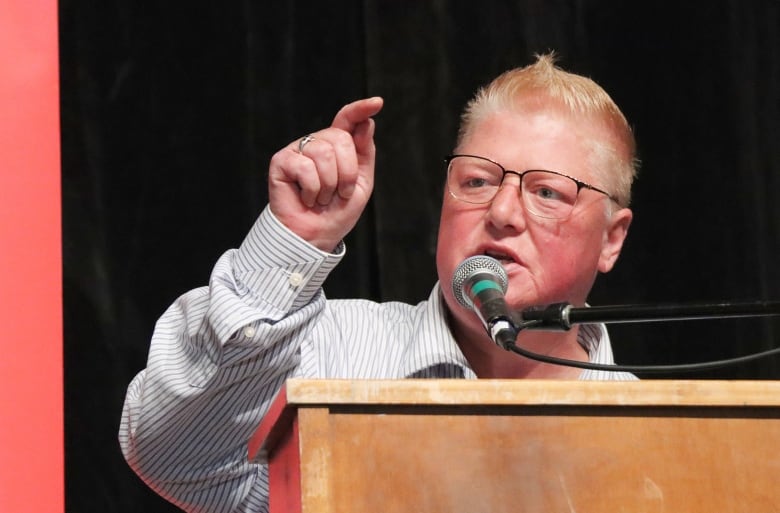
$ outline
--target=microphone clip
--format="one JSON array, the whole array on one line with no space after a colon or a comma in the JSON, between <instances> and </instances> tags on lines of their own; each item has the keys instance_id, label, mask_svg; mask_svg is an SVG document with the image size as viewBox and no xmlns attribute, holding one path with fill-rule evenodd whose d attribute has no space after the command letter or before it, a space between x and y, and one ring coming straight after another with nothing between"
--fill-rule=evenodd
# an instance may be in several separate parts
<instances>
[{"instance_id":1,"label":"microphone clip","mask_svg":"<svg viewBox=\"0 0 780 513\"><path fill-rule=\"evenodd\" d=\"M544 306L539 306L528 308L516 314L520 318L517 330L528 329L533 329L555 331L569 331L573 325L570 316L572 309L572 305L567 302L554 303Z\"/></svg>"},{"instance_id":2,"label":"microphone clip","mask_svg":"<svg viewBox=\"0 0 780 513\"><path fill-rule=\"evenodd\" d=\"M559 331L569 331L572 327L569 315L573 305L569 303L557 303L542 307L534 307L521 312L511 311L506 315L496 317L485 323L488 333L497 345L506 350L511 350L515 345L516 339L520 332L527 329L536 330Z\"/></svg>"}]
</instances>

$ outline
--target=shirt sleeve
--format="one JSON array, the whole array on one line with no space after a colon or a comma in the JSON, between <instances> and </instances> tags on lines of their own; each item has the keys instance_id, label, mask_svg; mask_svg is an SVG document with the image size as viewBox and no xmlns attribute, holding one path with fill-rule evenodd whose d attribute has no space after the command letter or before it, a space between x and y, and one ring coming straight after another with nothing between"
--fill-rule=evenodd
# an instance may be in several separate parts
<instances>
[{"instance_id":1,"label":"shirt sleeve","mask_svg":"<svg viewBox=\"0 0 780 513\"><path fill-rule=\"evenodd\" d=\"M294 372L300 361L300 345L326 306L320 286L345 254L342 242L333 254L322 252L286 229L266 207L239 248L225 253L215 266L208 286L193 290L178 298L156 323L146 367L134 378L127 391L119 432L119 443L130 466L154 490L187 511L259 511L268 502L264 466L246 462L246 442L262 418L284 380Z\"/></svg>"}]
</instances>

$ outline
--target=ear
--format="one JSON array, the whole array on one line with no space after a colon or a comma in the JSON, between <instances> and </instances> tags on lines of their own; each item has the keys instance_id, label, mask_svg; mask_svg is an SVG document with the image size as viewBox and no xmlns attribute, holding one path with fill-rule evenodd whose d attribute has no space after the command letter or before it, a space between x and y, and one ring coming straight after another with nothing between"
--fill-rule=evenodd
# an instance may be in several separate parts
<instances>
[{"instance_id":1,"label":"ear","mask_svg":"<svg viewBox=\"0 0 780 513\"><path fill-rule=\"evenodd\" d=\"M620 253L630 225L633 217L632 211L627 208L622 208L612 214L605 231L603 243L599 261L598 270L603 273L609 272L613 267Z\"/></svg>"}]
</instances>

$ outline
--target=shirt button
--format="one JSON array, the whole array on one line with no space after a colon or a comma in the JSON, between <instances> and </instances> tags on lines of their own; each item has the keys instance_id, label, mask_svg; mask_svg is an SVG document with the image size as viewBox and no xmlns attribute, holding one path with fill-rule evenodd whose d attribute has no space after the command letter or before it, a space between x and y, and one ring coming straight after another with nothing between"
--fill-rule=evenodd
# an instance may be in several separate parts
<instances>
[{"instance_id":1,"label":"shirt button","mask_svg":"<svg viewBox=\"0 0 780 513\"><path fill-rule=\"evenodd\" d=\"M252 326L248 326L243 329L243 333L246 338L250 338L254 337L256 333L256 329Z\"/></svg>"},{"instance_id":2,"label":"shirt button","mask_svg":"<svg viewBox=\"0 0 780 513\"><path fill-rule=\"evenodd\" d=\"M298 287L302 283L304 279L303 275L297 272L293 272L289 277L289 281L290 285L294 287Z\"/></svg>"}]
</instances>

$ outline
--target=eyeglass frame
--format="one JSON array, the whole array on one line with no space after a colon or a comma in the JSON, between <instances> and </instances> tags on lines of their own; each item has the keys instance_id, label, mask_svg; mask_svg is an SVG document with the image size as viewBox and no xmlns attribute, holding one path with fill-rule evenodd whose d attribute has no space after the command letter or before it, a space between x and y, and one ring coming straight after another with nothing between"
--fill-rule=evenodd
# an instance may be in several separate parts
<instances>
[{"instance_id":1,"label":"eyeglass frame","mask_svg":"<svg viewBox=\"0 0 780 513\"><path fill-rule=\"evenodd\" d=\"M518 176L519 180L519 186L522 193L522 186L523 176L531 172L543 172L552 174L567 178L573 181L577 186L577 192L576 197L578 201L580 191L584 188L598 192L602 194L620 206L620 201L613 195L599 188L581 180L560 172L543 169L528 169L521 172L515 170L507 169L501 164L490 158L478 155L470 154L450 154L445 157L444 161L447 167L447 175L446 184L448 192L455 199L468 203L478 205L490 204L495 198L503 184L507 174L512 174ZM480 159L491 163L499 167L502 171L502 176L495 194L490 200L483 202L473 202L457 197L451 190L449 184L450 165L453 160L459 157L466 157ZM575 202L572 208L576 205L576 199Z\"/></svg>"}]
</instances>

